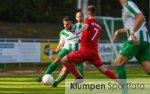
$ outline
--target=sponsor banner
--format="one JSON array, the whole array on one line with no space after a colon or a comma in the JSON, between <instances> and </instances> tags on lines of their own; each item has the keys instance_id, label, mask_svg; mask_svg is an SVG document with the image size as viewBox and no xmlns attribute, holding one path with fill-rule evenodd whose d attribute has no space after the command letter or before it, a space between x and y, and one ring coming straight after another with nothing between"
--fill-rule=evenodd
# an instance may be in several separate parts
<instances>
[{"instance_id":1,"label":"sponsor banner","mask_svg":"<svg viewBox=\"0 0 150 94\"><path fill-rule=\"evenodd\" d=\"M115 54L110 43L99 43L99 53L101 58L103 62L113 62L115 58ZM122 43L115 43L114 46L117 52L117 54L122 46ZM136 61L134 57L132 60L129 61Z\"/></svg>"},{"instance_id":2,"label":"sponsor banner","mask_svg":"<svg viewBox=\"0 0 150 94\"><path fill-rule=\"evenodd\" d=\"M119 79L120 83L113 81L115 80L107 79L84 79L84 81L81 81L81 79L76 80L72 79L66 79L65 82L65 94L149 94L150 88L150 83L149 79L141 79L143 80L136 78L138 79Z\"/></svg>"},{"instance_id":3,"label":"sponsor banner","mask_svg":"<svg viewBox=\"0 0 150 94\"><path fill-rule=\"evenodd\" d=\"M41 43L41 62L50 62L52 57L52 55L50 49L50 43Z\"/></svg>"},{"instance_id":4,"label":"sponsor banner","mask_svg":"<svg viewBox=\"0 0 150 94\"><path fill-rule=\"evenodd\" d=\"M19 63L17 62L21 63L36 62L34 63L40 62L41 57L40 59L40 57L41 53L40 55L41 51L41 47L40 43L6 43L0 42L0 63Z\"/></svg>"}]
</instances>

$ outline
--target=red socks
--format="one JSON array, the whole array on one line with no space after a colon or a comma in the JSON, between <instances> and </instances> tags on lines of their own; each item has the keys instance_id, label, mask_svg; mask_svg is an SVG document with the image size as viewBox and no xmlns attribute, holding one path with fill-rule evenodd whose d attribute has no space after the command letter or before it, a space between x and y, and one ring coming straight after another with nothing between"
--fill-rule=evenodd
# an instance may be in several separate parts
<instances>
[{"instance_id":1,"label":"red socks","mask_svg":"<svg viewBox=\"0 0 150 94\"><path fill-rule=\"evenodd\" d=\"M110 78L113 79L117 79L119 78L115 75L116 74L112 72L112 71L108 69L105 71L105 75Z\"/></svg>"},{"instance_id":2,"label":"red socks","mask_svg":"<svg viewBox=\"0 0 150 94\"><path fill-rule=\"evenodd\" d=\"M81 77L78 72L76 68L71 64L69 62L65 62L67 63L64 63L64 65L69 71L71 73L77 78L81 78Z\"/></svg>"}]
</instances>

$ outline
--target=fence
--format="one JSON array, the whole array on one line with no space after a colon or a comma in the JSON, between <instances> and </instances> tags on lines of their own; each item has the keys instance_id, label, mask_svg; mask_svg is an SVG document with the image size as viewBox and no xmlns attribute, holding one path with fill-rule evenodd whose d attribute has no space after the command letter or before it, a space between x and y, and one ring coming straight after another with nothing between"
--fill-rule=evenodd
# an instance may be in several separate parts
<instances>
[{"instance_id":1,"label":"fence","mask_svg":"<svg viewBox=\"0 0 150 94\"><path fill-rule=\"evenodd\" d=\"M6 67L6 65L9 64L17 63L19 64L19 68L23 67L22 66L22 63L31 63L35 65L35 64L43 62L49 62L50 60L48 55L49 55L50 42L55 42L59 40L53 39L28 39L18 38L20 39L14 38L0 38L0 64L3 64L5 69Z\"/></svg>"},{"instance_id":2,"label":"fence","mask_svg":"<svg viewBox=\"0 0 150 94\"><path fill-rule=\"evenodd\" d=\"M3 44L8 44L13 43L14 46L12 54L13 57L13 53L16 53L18 54L18 57L20 56L17 51L19 50L17 49L22 49L21 47L25 46L27 47L26 50L30 50L27 52L21 53L22 54L26 53L27 54L32 54L29 52L31 51L30 48L35 50L35 54L32 53L35 60L34 62L29 61L29 57L25 59L22 57L20 57L20 59L16 59L16 62L19 63L19 67L21 67L21 63L25 63L27 61L33 63L48 62L50 62L50 60L45 60L49 58L49 47L52 45L46 45L49 44L52 42L56 42L59 40L57 39L33 39L15 38L0 38L0 43L3 45L0 45L0 64L3 63L4 65L4 69L6 66L6 64L11 62L14 63L13 60L11 60L8 62L2 62L3 58L2 56L7 55L9 55L9 54L11 51L10 49L8 50L8 47L6 50L5 47L6 45ZM99 46L99 49L100 55L104 63L108 63L111 66L115 65L113 63L113 62L118 52L118 50L121 48L122 42L120 42L126 40L127 36L122 36L119 42L118 43L114 43L113 38L114 31L119 28L123 26L121 18L105 17L96 17L96 18L101 25L102 29L101 38ZM85 63L84 66L91 66L91 64L87 63ZM130 60L133 62L135 62L135 59ZM9 53L5 54L5 52L7 52ZM23 51L24 50L20 50L18 51ZM23 60L24 60L24 62L20 61ZM36 59L38 60L40 61L36 61ZM10 58L8 57L7 57L8 59ZM30 43L30 47L29 45ZM20 46L21 45L23 46ZM35 46L37 47L34 47ZM31 58L30 59L31 61Z\"/></svg>"}]
</instances>

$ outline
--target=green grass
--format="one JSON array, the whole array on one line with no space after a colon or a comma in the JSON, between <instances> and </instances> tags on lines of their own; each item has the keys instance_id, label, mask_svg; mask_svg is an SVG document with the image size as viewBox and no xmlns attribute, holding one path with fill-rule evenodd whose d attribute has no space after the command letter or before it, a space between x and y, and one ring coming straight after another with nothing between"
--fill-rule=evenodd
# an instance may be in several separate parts
<instances>
[{"instance_id":1,"label":"green grass","mask_svg":"<svg viewBox=\"0 0 150 94\"><path fill-rule=\"evenodd\" d=\"M64 94L64 80L63 82L59 84L58 88L50 88L50 86L46 86L41 83L36 82L35 79L40 76L42 75L40 74L31 74L27 75L21 74L23 75L1 75L0 78L0 94ZM143 79L144 78L150 78L150 76L146 75L142 69L140 68L131 68L127 69L128 78L134 79L137 78ZM97 71L86 71L85 74L85 79L106 79L104 78L108 79L105 76ZM67 78L73 78L73 77L70 73ZM55 74L57 73L53 74L54 78L56 78L57 74Z\"/></svg>"}]
</instances>

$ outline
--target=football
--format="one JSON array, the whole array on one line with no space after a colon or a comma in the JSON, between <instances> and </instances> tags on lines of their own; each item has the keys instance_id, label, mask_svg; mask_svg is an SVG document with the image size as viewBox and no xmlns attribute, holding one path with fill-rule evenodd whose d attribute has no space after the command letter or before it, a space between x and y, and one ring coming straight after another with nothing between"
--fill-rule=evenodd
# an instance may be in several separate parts
<instances>
[{"instance_id":1,"label":"football","mask_svg":"<svg viewBox=\"0 0 150 94\"><path fill-rule=\"evenodd\" d=\"M45 74L42 78L42 82L46 85L50 85L53 84L54 80L53 76L49 74Z\"/></svg>"}]
</instances>

